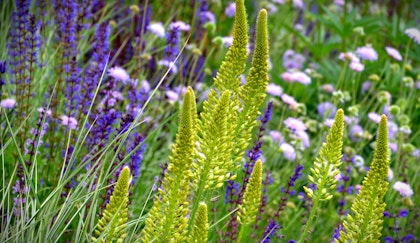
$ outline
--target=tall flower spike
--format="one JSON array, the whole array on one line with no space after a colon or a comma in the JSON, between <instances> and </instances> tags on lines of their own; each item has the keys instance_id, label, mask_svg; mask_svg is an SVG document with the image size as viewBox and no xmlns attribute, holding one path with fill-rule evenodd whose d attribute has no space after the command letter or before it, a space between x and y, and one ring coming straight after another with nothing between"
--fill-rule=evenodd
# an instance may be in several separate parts
<instances>
[{"instance_id":1,"label":"tall flower spike","mask_svg":"<svg viewBox=\"0 0 420 243\"><path fill-rule=\"evenodd\" d=\"M221 65L219 70L215 78L214 82L214 86L221 92L225 90L237 91L241 85L240 76L245 70L247 55L248 33L248 27L246 13L244 4L243 0L236 0L236 12L234 26L233 42L227 53L225 58Z\"/></svg>"},{"instance_id":2,"label":"tall flower spike","mask_svg":"<svg viewBox=\"0 0 420 243\"><path fill-rule=\"evenodd\" d=\"M327 142L322 145L320 152L314 163L314 166L310 169L311 173L308 177L310 181L316 185L316 191L308 187L304 187L305 192L313 199L313 206L303 233L300 242L304 242L307 234L310 228L320 201L329 200L334 196L331 193L337 185L337 179L335 178L339 173L339 168L341 164L342 152L342 142L344 126L344 113L342 109L339 109L336 114L332 127L327 136Z\"/></svg>"},{"instance_id":3,"label":"tall flower spike","mask_svg":"<svg viewBox=\"0 0 420 243\"><path fill-rule=\"evenodd\" d=\"M343 223L344 229L341 230L340 237L336 242L380 242L379 238L380 238L383 225L383 215L386 205L383 199L387 191L389 182L387 180L389 164L388 136L387 119L386 115L382 115L381 120L379 124L379 128L374 158L367 175L363 181L361 190L351 207L352 214L349 214L347 219Z\"/></svg>"},{"instance_id":4,"label":"tall flower spike","mask_svg":"<svg viewBox=\"0 0 420 243\"><path fill-rule=\"evenodd\" d=\"M242 100L243 106L242 111L237 118L235 130L236 139L234 145L233 157L235 162L241 159L246 148L251 139L252 129L256 126L257 122L254 118L259 117L259 109L264 101L266 94L266 90L268 83L268 55L269 47L268 42L267 19L267 11L263 8L259 13L257 20L255 47L252 63L247 79L246 84L239 88L238 96Z\"/></svg>"},{"instance_id":5,"label":"tall flower spike","mask_svg":"<svg viewBox=\"0 0 420 243\"><path fill-rule=\"evenodd\" d=\"M165 178L155 198L153 207L149 213L143 233L142 242L187 242L187 236L188 218L187 220L189 202L187 202L187 198L189 191L191 176L191 168L195 151L195 127L193 122L196 118L195 101L194 91L189 87L184 97L181 114L179 129L176 138L175 144L172 149L172 154Z\"/></svg>"},{"instance_id":6,"label":"tall flower spike","mask_svg":"<svg viewBox=\"0 0 420 243\"><path fill-rule=\"evenodd\" d=\"M96 237L92 237L92 242L123 242L126 235L125 230L127 226L128 216L128 200L129 188L131 180L130 170L128 167L124 167L119 177L113 193L110 199L110 203L107 205L102 217L99 222L95 231Z\"/></svg>"},{"instance_id":7,"label":"tall flower spike","mask_svg":"<svg viewBox=\"0 0 420 243\"><path fill-rule=\"evenodd\" d=\"M250 180L245 192L242 205L239 205L238 220L242 225L240 232L237 239L237 242L241 242L241 239L247 225L251 223L255 220L261 201L262 176L262 161L258 160L255 164Z\"/></svg>"},{"instance_id":8,"label":"tall flower spike","mask_svg":"<svg viewBox=\"0 0 420 243\"><path fill-rule=\"evenodd\" d=\"M208 222L208 218L207 205L203 202L201 202L194 222L195 222L194 228L189 242L198 243L208 242L208 231L209 227Z\"/></svg>"}]
</instances>

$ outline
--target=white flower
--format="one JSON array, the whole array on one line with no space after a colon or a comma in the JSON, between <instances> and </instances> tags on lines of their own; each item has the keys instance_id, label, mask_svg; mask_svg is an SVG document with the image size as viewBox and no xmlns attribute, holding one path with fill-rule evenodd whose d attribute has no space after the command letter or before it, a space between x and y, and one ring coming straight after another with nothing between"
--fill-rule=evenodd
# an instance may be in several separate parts
<instances>
[{"instance_id":1,"label":"white flower","mask_svg":"<svg viewBox=\"0 0 420 243\"><path fill-rule=\"evenodd\" d=\"M130 78L128 74L125 69L124 69L120 67L116 66L116 67L111 68L108 70L108 74L112 77L124 83L124 84L128 82Z\"/></svg>"},{"instance_id":2,"label":"white flower","mask_svg":"<svg viewBox=\"0 0 420 243\"><path fill-rule=\"evenodd\" d=\"M157 36L161 38L164 38L165 36L165 30L163 24L160 22L156 22L158 23L153 23L148 25L147 30L148 30Z\"/></svg>"},{"instance_id":3,"label":"white flower","mask_svg":"<svg viewBox=\"0 0 420 243\"><path fill-rule=\"evenodd\" d=\"M406 30L405 33L418 44L420 44L420 30L416 28L410 28Z\"/></svg>"},{"instance_id":4,"label":"white flower","mask_svg":"<svg viewBox=\"0 0 420 243\"><path fill-rule=\"evenodd\" d=\"M369 112L371 113L368 113L368 118L372 121L378 124L379 124L380 120L381 120L381 116L378 114L373 112Z\"/></svg>"},{"instance_id":5,"label":"white flower","mask_svg":"<svg viewBox=\"0 0 420 243\"><path fill-rule=\"evenodd\" d=\"M410 197L414 194L412 189L409 184L399 181L398 181L393 185L393 189L397 190L403 198L404 197Z\"/></svg>"}]
</instances>

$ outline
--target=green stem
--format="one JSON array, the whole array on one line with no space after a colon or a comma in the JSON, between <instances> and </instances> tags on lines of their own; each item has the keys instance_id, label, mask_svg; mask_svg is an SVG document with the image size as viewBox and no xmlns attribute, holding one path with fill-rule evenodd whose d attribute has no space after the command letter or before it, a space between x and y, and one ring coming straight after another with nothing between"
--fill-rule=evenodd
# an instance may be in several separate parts
<instances>
[{"instance_id":1,"label":"green stem","mask_svg":"<svg viewBox=\"0 0 420 243\"><path fill-rule=\"evenodd\" d=\"M310 229L312 223L315 216L315 213L318 206L320 197L319 194L315 198L313 206L311 210L311 213L308 220L303 233L299 241L299 243L303 243L305 240L305 238Z\"/></svg>"},{"instance_id":2,"label":"green stem","mask_svg":"<svg viewBox=\"0 0 420 243\"><path fill-rule=\"evenodd\" d=\"M241 228L236 241L237 243L241 243L241 240L246 228L247 228L247 225L241 225Z\"/></svg>"}]
</instances>

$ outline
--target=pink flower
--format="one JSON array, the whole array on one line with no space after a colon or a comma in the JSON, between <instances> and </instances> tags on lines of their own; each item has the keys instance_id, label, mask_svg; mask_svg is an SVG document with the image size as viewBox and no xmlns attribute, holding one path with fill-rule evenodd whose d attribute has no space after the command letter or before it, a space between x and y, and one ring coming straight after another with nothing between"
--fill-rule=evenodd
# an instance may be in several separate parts
<instances>
[{"instance_id":1,"label":"pink flower","mask_svg":"<svg viewBox=\"0 0 420 243\"><path fill-rule=\"evenodd\" d=\"M329 118L324 121L324 125L330 128L332 127L334 120L335 119L331 119Z\"/></svg>"},{"instance_id":2,"label":"pink flower","mask_svg":"<svg viewBox=\"0 0 420 243\"><path fill-rule=\"evenodd\" d=\"M304 4L303 0L293 0L293 3L294 7L302 9L304 8Z\"/></svg>"},{"instance_id":3,"label":"pink flower","mask_svg":"<svg viewBox=\"0 0 420 243\"><path fill-rule=\"evenodd\" d=\"M267 85L267 93L268 93L274 96L280 96L283 92L283 90L281 86L274 84L271 83Z\"/></svg>"},{"instance_id":4,"label":"pink flower","mask_svg":"<svg viewBox=\"0 0 420 243\"><path fill-rule=\"evenodd\" d=\"M280 146L280 148L283 152L283 156L288 160L290 161L294 161L296 158L295 148L289 144L287 143L282 143Z\"/></svg>"},{"instance_id":5,"label":"pink flower","mask_svg":"<svg viewBox=\"0 0 420 243\"><path fill-rule=\"evenodd\" d=\"M297 101L294 99L295 98L286 94L282 94L281 97L282 101L290 106L288 107L292 109L298 104Z\"/></svg>"},{"instance_id":6,"label":"pink flower","mask_svg":"<svg viewBox=\"0 0 420 243\"><path fill-rule=\"evenodd\" d=\"M164 66L169 68L169 66L172 74L177 73L178 69L178 68L175 64L174 62L166 60L165 58L164 60L162 60L158 61L158 65Z\"/></svg>"},{"instance_id":7,"label":"pink flower","mask_svg":"<svg viewBox=\"0 0 420 243\"><path fill-rule=\"evenodd\" d=\"M177 92L170 90L166 91L165 93L168 98L168 100L173 101L173 102L178 100L179 98L179 96Z\"/></svg>"},{"instance_id":8,"label":"pink flower","mask_svg":"<svg viewBox=\"0 0 420 243\"><path fill-rule=\"evenodd\" d=\"M396 60L398 61L402 61L402 57L398 50L394 48L390 47L385 47L386 52L392 57Z\"/></svg>"},{"instance_id":9,"label":"pink flower","mask_svg":"<svg viewBox=\"0 0 420 243\"><path fill-rule=\"evenodd\" d=\"M297 72L293 73L293 80L303 84L306 85L307 85L311 83L311 79L306 73L302 72Z\"/></svg>"},{"instance_id":10,"label":"pink flower","mask_svg":"<svg viewBox=\"0 0 420 243\"><path fill-rule=\"evenodd\" d=\"M321 86L323 87L322 88L325 92L329 93L333 93L334 91L335 90L333 85L331 84L325 84Z\"/></svg>"},{"instance_id":11,"label":"pink flower","mask_svg":"<svg viewBox=\"0 0 420 243\"><path fill-rule=\"evenodd\" d=\"M380 120L381 120L381 116L378 114L373 112L369 112L371 113L368 113L368 118L372 121L378 124L379 124Z\"/></svg>"},{"instance_id":12,"label":"pink flower","mask_svg":"<svg viewBox=\"0 0 420 243\"><path fill-rule=\"evenodd\" d=\"M160 22L156 23L153 23L148 25L147 28L150 32L161 38L164 38L165 36L165 30L163 24Z\"/></svg>"},{"instance_id":13,"label":"pink flower","mask_svg":"<svg viewBox=\"0 0 420 243\"><path fill-rule=\"evenodd\" d=\"M182 21L175 21L177 22L172 22L169 26L170 30L177 29L181 31L189 31L190 29L190 25L189 25Z\"/></svg>"},{"instance_id":14,"label":"pink flower","mask_svg":"<svg viewBox=\"0 0 420 243\"><path fill-rule=\"evenodd\" d=\"M293 74L290 72L286 72L282 74L281 73L281 78L286 82L293 82L294 80Z\"/></svg>"},{"instance_id":15,"label":"pink flower","mask_svg":"<svg viewBox=\"0 0 420 243\"><path fill-rule=\"evenodd\" d=\"M226 7L225 11L225 15L228 17L233 17L235 15L236 11L236 4L233 2L231 3Z\"/></svg>"},{"instance_id":16,"label":"pink flower","mask_svg":"<svg viewBox=\"0 0 420 243\"><path fill-rule=\"evenodd\" d=\"M364 70L364 65L359 62L351 62L350 65L349 65L351 69L357 72L360 72Z\"/></svg>"},{"instance_id":17,"label":"pink flower","mask_svg":"<svg viewBox=\"0 0 420 243\"><path fill-rule=\"evenodd\" d=\"M394 175L394 174L391 168L389 168L388 173L388 180L391 181L393 179Z\"/></svg>"},{"instance_id":18,"label":"pink flower","mask_svg":"<svg viewBox=\"0 0 420 243\"><path fill-rule=\"evenodd\" d=\"M112 77L124 83L125 84L130 78L128 74L125 69L124 69L120 67L116 66L116 67L111 68L108 70L108 74Z\"/></svg>"},{"instance_id":19,"label":"pink flower","mask_svg":"<svg viewBox=\"0 0 420 243\"><path fill-rule=\"evenodd\" d=\"M301 131L305 131L307 128L305 124L299 119L293 118L294 117L290 117L283 121L287 128L288 128L293 132Z\"/></svg>"},{"instance_id":20,"label":"pink flower","mask_svg":"<svg viewBox=\"0 0 420 243\"><path fill-rule=\"evenodd\" d=\"M269 134L272 139L274 143L276 143L280 145L282 142L283 144L284 139L280 132L276 131L270 131Z\"/></svg>"},{"instance_id":21,"label":"pink flower","mask_svg":"<svg viewBox=\"0 0 420 243\"><path fill-rule=\"evenodd\" d=\"M61 124L68 127L70 129L76 130L74 129L76 129L78 124L77 120L73 117L69 117L65 115L64 115L60 117L62 121Z\"/></svg>"},{"instance_id":22,"label":"pink flower","mask_svg":"<svg viewBox=\"0 0 420 243\"><path fill-rule=\"evenodd\" d=\"M360 62L360 59L354 54L350 52L345 52L347 53L340 53L339 55L339 59L342 60L347 60L353 62Z\"/></svg>"},{"instance_id":23,"label":"pink flower","mask_svg":"<svg viewBox=\"0 0 420 243\"><path fill-rule=\"evenodd\" d=\"M16 101L15 100L10 98L7 98L3 100L0 103L0 107L4 108L5 109L13 109L15 107L16 103Z\"/></svg>"},{"instance_id":24,"label":"pink flower","mask_svg":"<svg viewBox=\"0 0 420 243\"><path fill-rule=\"evenodd\" d=\"M222 37L222 42L226 47L230 47L232 45L233 41L233 37L231 36L225 36L227 37Z\"/></svg>"},{"instance_id":25,"label":"pink flower","mask_svg":"<svg viewBox=\"0 0 420 243\"><path fill-rule=\"evenodd\" d=\"M378 55L376 51L369 45L366 46L357 48L356 53L362 60L367 60L374 61L378 59Z\"/></svg>"},{"instance_id":26,"label":"pink flower","mask_svg":"<svg viewBox=\"0 0 420 243\"><path fill-rule=\"evenodd\" d=\"M404 197L410 197L414 194L412 189L409 184L399 181L398 181L393 185L393 189L397 190L403 198Z\"/></svg>"}]
</instances>

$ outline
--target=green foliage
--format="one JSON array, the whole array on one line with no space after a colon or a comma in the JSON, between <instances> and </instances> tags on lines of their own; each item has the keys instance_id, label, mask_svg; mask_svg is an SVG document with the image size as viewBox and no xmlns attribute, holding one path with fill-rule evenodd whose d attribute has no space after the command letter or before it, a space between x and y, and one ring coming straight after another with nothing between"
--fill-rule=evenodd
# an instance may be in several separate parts
<instances>
[{"instance_id":1,"label":"green foliage","mask_svg":"<svg viewBox=\"0 0 420 243\"><path fill-rule=\"evenodd\" d=\"M172 148L172 154L168 168L168 172L164 179L162 186L155 197L153 206L146 221L146 225L143 231L142 242L149 242L153 241L160 242L184 242L186 239L187 217L189 203L187 202L187 198L189 191L189 185L191 177L191 168L195 151L195 127L193 123L194 115L196 114L195 105L195 99L194 92L190 87L185 94L181 113L179 129L176 137L176 141Z\"/></svg>"},{"instance_id":2,"label":"green foliage","mask_svg":"<svg viewBox=\"0 0 420 243\"><path fill-rule=\"evenodd\" d=\"M127 227L128 215L128 192L130 184L131 178L130 171L129 167L124 167L121 172L113 192L110 198L110 201L103 213L102 217L99 221L95 233L97 237L92 237L92 242L123 242L126 236L127 235L125 231Z\"/></svg>"},{"instance_id":3,"label":"green foliage","mask_svg":"<svg viewBox=\"0 0 420 243\"><path fill-rule=\"evenodd\" d=\"M379 127L376 147L373 161L369 171L363 182L361 190L351 207L352 214L349 214L343 224L345 230L340 231L340 238L335 242L380 242L380 238L383 224L383 213L387 204L383 200L388 188L388 183L387 178L388 174L389 162L388 134L387 117L382 115Z\"/></svg>"}]
</instances>

